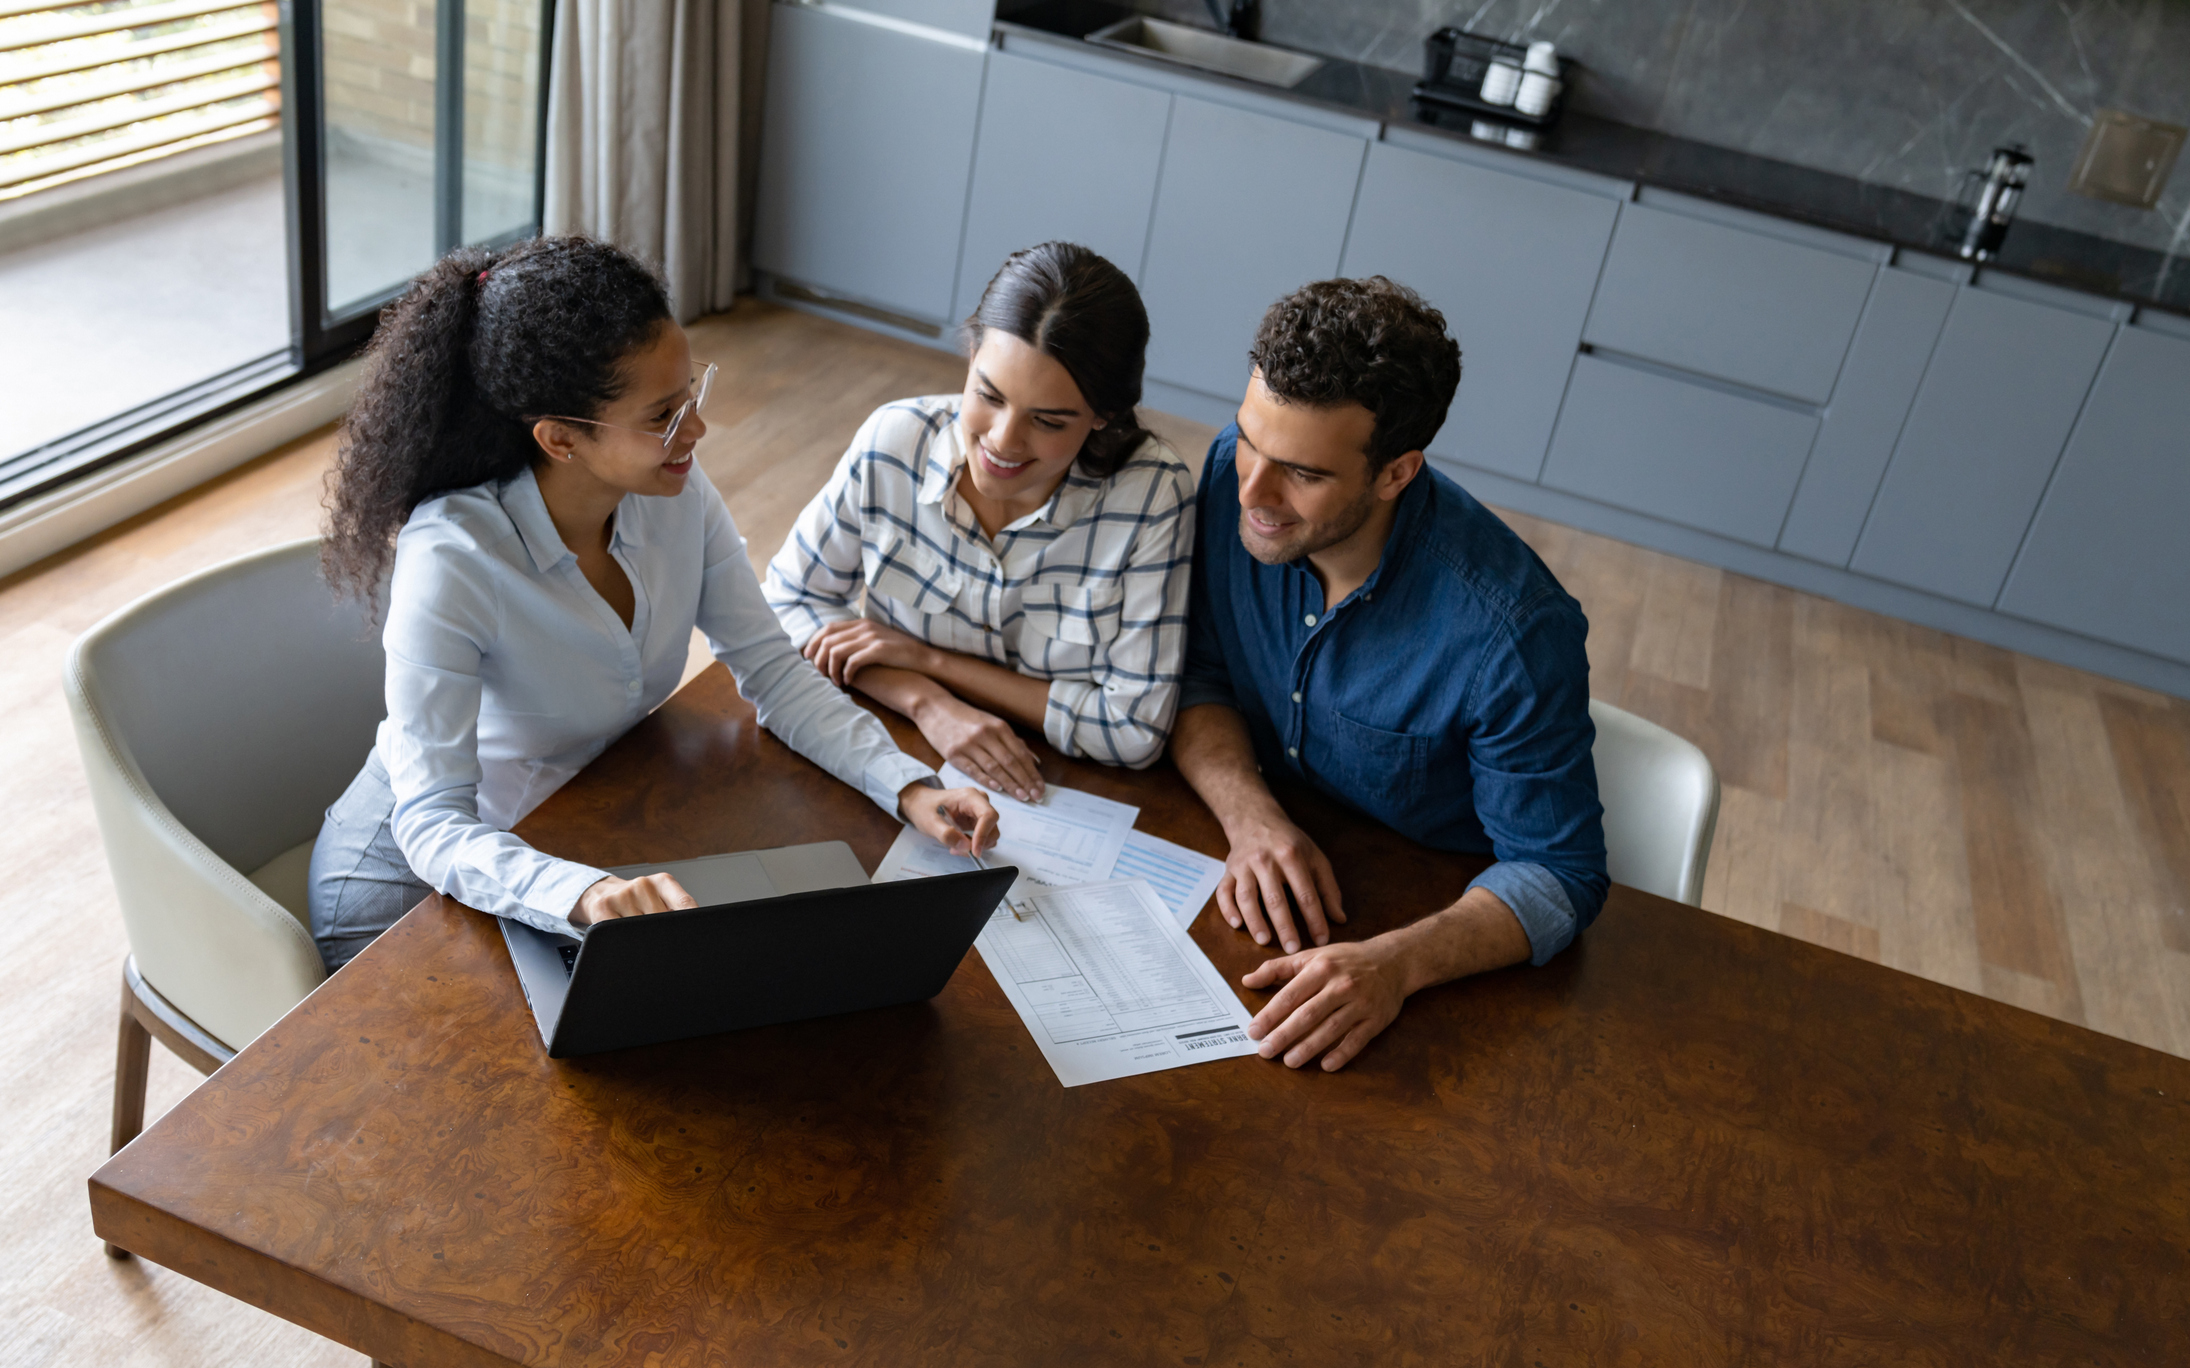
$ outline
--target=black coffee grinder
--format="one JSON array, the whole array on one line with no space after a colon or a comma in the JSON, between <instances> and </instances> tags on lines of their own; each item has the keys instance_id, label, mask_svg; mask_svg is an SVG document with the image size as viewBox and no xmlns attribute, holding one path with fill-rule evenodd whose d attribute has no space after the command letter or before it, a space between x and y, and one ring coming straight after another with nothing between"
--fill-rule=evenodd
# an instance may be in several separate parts
<instances>
[{"instance_id":1,"label":"black coffee grinder","mask_svg":"<svg viewBox=\"0 0 2190 1368\"><path fill-rule=\"evenodd\" d=\"M1993 260L2004 240L2034 161L2022 144L1994 148L1988 168L1967 173L1965 189L1971 181L1980 181L1974 205L1964 204L1971 212L1959 246L1959 254L1964 260L1985 261Z\"/></svg>"}]
</instances>

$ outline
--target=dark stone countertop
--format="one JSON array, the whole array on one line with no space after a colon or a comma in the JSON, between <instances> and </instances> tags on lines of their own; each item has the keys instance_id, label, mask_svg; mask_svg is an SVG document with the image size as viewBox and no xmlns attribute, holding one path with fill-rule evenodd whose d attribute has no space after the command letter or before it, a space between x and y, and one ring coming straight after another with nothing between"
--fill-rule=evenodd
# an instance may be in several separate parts
<instances>
[{"instance_id":1,"label":"dark stone countertop","mask_svg":"<svg viewBox=\"0 0 2190 1368\"><path fill-rule=\"evenodd\" d=\"M1470 132L1477 115L1425 105L1412 97L1418 75L1324 56L1324 65L1289 91L1102 47L1105 55L1258 93L1457 139L1516 158L1539 160L1744 208L1906 249L1953 259L1963 214L1950 202L1569 111L1529 151L1475 139ZM2011 226L1999 257L1984 267L2096 295L2190 316L2190 260L2026 219ZM1076 39L1137 12L1101 0L1040 0L1018 5L1000 4L996 27L1049 38Z\"/></svg>"}]
</instances>

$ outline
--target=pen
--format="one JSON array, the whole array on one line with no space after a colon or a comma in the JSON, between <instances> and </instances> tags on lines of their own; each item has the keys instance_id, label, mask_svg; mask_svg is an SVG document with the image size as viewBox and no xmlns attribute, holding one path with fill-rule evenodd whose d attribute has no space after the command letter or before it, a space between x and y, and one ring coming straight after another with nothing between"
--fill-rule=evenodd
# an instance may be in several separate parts
<instances>
[{"instance_id":1,"label":"pen","mask_svg":"<svg viewBox=\"0 0 2190 1368\"><path fill-rule=\"evenodd\" d=\"M1016 920L1022 922L1026 920L1026 914L1023 910L1023 902L1015 902L1006 895L1005 903ZM969 835L969 851L968 856L979 870L988 871L991 867L972 847L972 841ZM957 827L957 819L945 805L938 803L937 812L952 821L952 826ZM958 828L963 835L963 828Z\"/></svg>"},{"instance_id":2,"label":"pen","mask_svg":"<svg viewBox=\"0 0 2190 1368\"><path fill-rule=\"evenodd\" d=\"M1015 919L1022 922L1027 919L1025 914L1022 910L1023 903L1012 901L1007 895L1005 902ZM991 867L977 853L970 856L977 868L985 871Z\"/></svg>"}]
</instances>

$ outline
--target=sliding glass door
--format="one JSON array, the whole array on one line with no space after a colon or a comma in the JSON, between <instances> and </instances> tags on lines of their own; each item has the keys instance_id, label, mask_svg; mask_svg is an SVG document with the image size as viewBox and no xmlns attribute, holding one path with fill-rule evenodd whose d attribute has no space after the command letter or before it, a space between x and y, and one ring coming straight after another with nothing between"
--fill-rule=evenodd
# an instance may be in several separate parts
<instances>
[{"instance_id":1,"label":"sliding glass door","mask_svg":"<svg viewBox=\"0 0 2190 1368\"><path fill-rule=\"evenodd\" d=\"M319 130L322 141L324 318L329 324L373 306L455 246L513 240L536 231L540 185L539 150L544 111L545 8L536 0L323 0L319 16L323 78Z\"/></svg>"},{"instance_id":2,"label":"sliding glass door","mask_svg":"<svg viewBox=\"0 0 2190 1368\"><path fill-rule=\"evenodd\" d=\"M547 45L553 0L322 0L297 9L298 42L316 53L317 85L297 90L309 113L295 142L297 169L291 180L299 232L293 261L304 353L346 354L368 335L377 310L444 252L460 245L502 244L537 233L543 180Z\"/></svg>"},{"instance_id":3,"label":"sliding glass door","mask_svg":"<svg viewBox=\"0 0 2190 1368\"><path fill-rule=\"evenodd\" d=\"M538 231L551 0L91 0L51 5L0 0L0 512L353 354L370 334L380 309L441 253L459 244L506 244Z\"/></svg>"}]
</instances>

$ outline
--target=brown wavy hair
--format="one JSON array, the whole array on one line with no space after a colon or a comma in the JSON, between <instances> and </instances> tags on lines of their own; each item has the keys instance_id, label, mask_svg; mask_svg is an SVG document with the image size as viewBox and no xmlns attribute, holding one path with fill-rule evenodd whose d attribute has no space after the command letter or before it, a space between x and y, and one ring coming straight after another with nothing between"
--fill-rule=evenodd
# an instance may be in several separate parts
<instances>
[{"instance_id":1,"label":"brown wavy hair","mask_svg":"<svg viewBox=\"0 0 2190 1368\"><path fill-rule=\"evenodd\" d=\"M1281 400L1320 408L1356 403L1369 410L1376 419L1367 452L1372 476L1400 454L1425 448L1442 427L1461 376L1461 352L1442 315L1414 291L1379 275L1360 279L1332 279L1305 285L1271 306L1259 326L1249 357L1269 390Z\"/></svg>"},{"instance_id":2,"label":"brown wavy hair","mask_svg":"<svg viewBox=\"0 0 2190 1368\"><path fill-rule=\"evenodd\" d=\"M540 454L530 428L541 415L591 418L626 390L626 361L672 319L665 287L646 265L612 246L580 237L543 237L495 253L479 249L455 250L417 278L384 315L366 353L366 376L338 435L337 457L329 481L322 562L335 589L369 601L392 560L396 535L419 504L440 494L518 475Z\"/></svg>"},{"instance_id":3,"label":"brown wavy hair","mask_svg":"<svg viewBox=\"0 0 2190 1368\"><path fill-rule=\"evenodd\" d=\"M1085 474L1101 479L1115 473L1148 438L1134 411L1141 399L1144 358L1150 330L1144 305L1132 281L1115 265L1085 246L1053 240L1012 253L987 285L975 310L962 327L969 356L991 328L1012 335L1061 363L1104 426L1089 433L1076 460Z\"/></svg>"}]
</instances>

